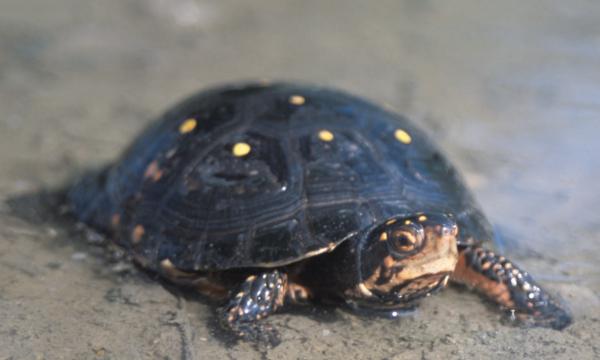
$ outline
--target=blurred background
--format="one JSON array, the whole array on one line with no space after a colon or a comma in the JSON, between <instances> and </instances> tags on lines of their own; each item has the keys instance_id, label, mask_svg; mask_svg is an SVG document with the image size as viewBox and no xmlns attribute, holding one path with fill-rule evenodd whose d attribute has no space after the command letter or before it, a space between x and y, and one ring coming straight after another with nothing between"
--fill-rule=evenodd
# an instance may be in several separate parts
<instances>
[{"instance_id":1,"label":"blurred background","mask_svg":"<svg viewBox=\"0 0 600 360\"><path fill-rule=\"evenodd\" d=\"M0 359L206 359L210 358L337 359L414 359L538 358L591 359L600 357L600 140L600 3L591 0L506 2L406 0L402 1L287 1L119 0L88 2L73 0L0 0ZM261 79L296 80L333 86L390 106L409 116L436 140L462 172L500 235L497 245L567 303L575 315L575 323L563 332L512 327L500 322L500 312L466 291L451 289L424 302L417 314L394 321L360 317L337 310L318 310L274 316L273 323L282 329L283 344L262 354L248 345L221 342L211 327L213 307L203 300L166 291L144 274L109 263L72 232L41 220L33 225L15 216L4 201L15 196L60 186L81 172L114 159L139 131L169 106L198 89L224 82Z\"/></svg>"}]
</instances>

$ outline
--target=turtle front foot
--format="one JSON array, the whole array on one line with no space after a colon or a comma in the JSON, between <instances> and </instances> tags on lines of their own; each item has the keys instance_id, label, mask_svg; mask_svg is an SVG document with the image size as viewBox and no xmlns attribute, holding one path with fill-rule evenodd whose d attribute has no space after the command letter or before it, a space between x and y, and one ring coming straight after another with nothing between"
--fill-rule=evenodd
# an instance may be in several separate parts
<instances>
[{"instance_id":1,"label":"turtle front foot","mask_svg":"<svg viewBox=\"0 0 600 360\"><path fill-rule=\"evenodd\" d=\"M273 313L283 305L287 289L287 275L277 270L250 276L242 283L237 292L233 294L228 304L222 311L222 322L224 326L238 337L248 341L271 347L277 346L280 342L278 332L268 324L263 323L261 320Z\"/></svg>"},{"instance_id":2,"label":"turtle front foot","mask_svg":"<svg viewBox=\"0 0 600 360\"><path fill-rule=\"evenodd\" d=\"M536 283L530 275L504 257L483 248L465 248L460 251L459 260L453 275L453 280L473 288L491 300L499 304L502 308L506 309L511 320L560 330L568 326L572 321L571 316L568 311L564 308Z\"/></svg>"}]
</instances>

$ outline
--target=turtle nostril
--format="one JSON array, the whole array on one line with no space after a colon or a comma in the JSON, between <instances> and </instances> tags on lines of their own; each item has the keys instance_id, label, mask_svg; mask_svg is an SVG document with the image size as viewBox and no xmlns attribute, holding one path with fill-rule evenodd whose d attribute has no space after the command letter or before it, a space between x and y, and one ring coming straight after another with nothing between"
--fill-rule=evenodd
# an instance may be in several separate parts
<instances>
[{"instance_id":1,"label":"turtle nostril","mask_svg":"<svg viewBox=\"0 0 600 360\"><path fill-rule=\"evenodd\" d=\"M457 225L455 224L453 227L453 234L454 236L458 236L459 232L459 229Z\"/></svg>"},{"instance_id":2,"label":"turtle nostril","mask_svg":"<svg viewBox=\"0 0 600 360\"><path fill-rule=\"evenodd\" d=\"M455 224L453 224L449 226L443 226L442 229L442 235L449 236L457 236L458 234L458 226Z\"/></svg>"}]
</instances>

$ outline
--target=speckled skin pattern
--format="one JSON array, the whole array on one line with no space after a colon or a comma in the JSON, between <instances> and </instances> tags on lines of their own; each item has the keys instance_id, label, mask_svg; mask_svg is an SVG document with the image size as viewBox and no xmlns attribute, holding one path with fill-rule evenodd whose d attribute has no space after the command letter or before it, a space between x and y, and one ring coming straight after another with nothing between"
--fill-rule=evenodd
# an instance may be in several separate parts
<instances>
[{"instance_id":1,"label":"speckled skin pattern","mask_svg":"<svg viewBox=\"0 0 600 360\"><path fill-rule=\"evenodd\" d=\"M329 288L325 295L355 304L354 297L368 304L375 303L403 307L414 292L424 296L444 286L449 278L475 288L510 312L512 318L532 320L534 324L562 328L570 323L570 318L530 277L509 261L480 247L492 240L490 226L454 168L419 129L403 117L361 99L329 89L282 83L232 86L200 92L170 110L134 142L117 163L85 177L69 193L75 215L86 224L110 236L119 245L128 250L141 266L163 273L165 261L179 272L193 274L200 278L210 274L216 287L232 273L248 276L233 292L223 317L231 329L243 336L256 331L239 325L261 319L281 307L292 282L286 276L294 277L295 290L320 298L319 289ZM381 226L391 226L396 221L404 227L387 233L405 242L392 250L363 254L377 239L392 244L381 235ZM259 284L272 276L282 287L265 302L264 286ZM433 270L417 273L406 270L415 261L422 261L425 270L430 262Z\"/></svg>"}]
</instances>

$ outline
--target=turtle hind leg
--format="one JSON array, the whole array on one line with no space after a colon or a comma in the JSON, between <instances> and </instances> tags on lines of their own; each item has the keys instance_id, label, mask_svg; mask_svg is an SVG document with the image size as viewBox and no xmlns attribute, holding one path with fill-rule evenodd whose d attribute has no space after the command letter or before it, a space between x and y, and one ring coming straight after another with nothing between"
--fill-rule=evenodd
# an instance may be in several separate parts
<instances>
[{"instance_id":1,"label":"turtle hind leg","mask_svg":"<svg viewBox=\"0 0 600 360\"><path fill-rule=\"evenodd\" d=\"M230 299L228 303L222 310L221 316L223 325L239 337L257 343L265 343L269 346L273 347L279 344L279 336L276 330L263 322L261 320L273 313L283 306L288 288L287 274L278 270L275 270L250 276L244 281Z\"/></svg>"},{"instance_id":2,"label":"turtle hind leg","mask_svg":"<svg viewBox=\"0 0 600 360\"><path fill-rule=\"evenodd\" d=\"M526 322L531 322L536 326L550 327L559 330L564 328L571 323L571 316L567 310L549 296L549 294L538 285L529 274L505 258L481 247L467 247L460 250L459 260L452 278L456 282L464 284L475 289L489 299L497 303L509 312L511 319Z\"/></svg>"}]
</instances>

